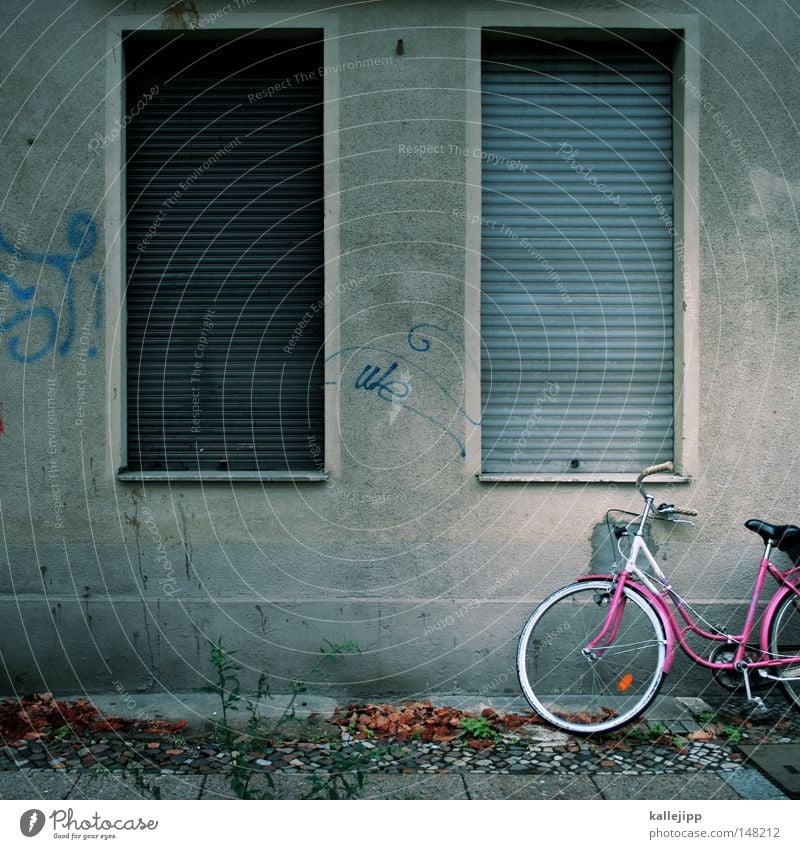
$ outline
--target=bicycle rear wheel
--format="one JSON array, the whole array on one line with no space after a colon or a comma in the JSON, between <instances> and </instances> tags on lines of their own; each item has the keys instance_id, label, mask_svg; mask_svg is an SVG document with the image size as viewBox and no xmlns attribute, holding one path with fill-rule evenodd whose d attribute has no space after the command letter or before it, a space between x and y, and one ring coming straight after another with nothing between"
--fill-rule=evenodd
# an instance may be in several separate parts
<instances>
[{"instance_id":1,"label":"bicycle rear wheel","mask_svg":"<svg viewBox=\"0 0 800 849\"><path fill-rule=\"evenodd\" d=\"M784 657L800 656L800 598L794 595L789 595L780 604L773 617L769 627L769 644L770 652L773 657ZM782 679L782 684L788 696L795 706L800 708L800 662L771 670Z\"/></svg>"},{"instance_id":2,"label":"bicycle rear wheel","mask_svg":"<svg viewBox=\"0 0 800 849\"><path fill-rule=\"evenodd\" d=\"M610 580L596 579L568 585L555 592L535 609L522 631L517 652L517 669L522 690L534 711L554 726L574 733L587 734L610 731L635 719L655 698L663 678L666 649L665 631L660 617L649 601L627 586L618 613L615 634L607 647L588 652L585 647L603 631L615 586Z\"/></svg>"}]
</instances>

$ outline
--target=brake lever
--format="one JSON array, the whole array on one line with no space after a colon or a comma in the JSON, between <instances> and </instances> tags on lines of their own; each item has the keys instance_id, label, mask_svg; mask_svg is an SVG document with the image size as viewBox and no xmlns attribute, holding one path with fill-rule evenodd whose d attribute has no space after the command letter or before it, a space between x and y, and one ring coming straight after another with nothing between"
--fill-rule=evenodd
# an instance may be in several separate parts
<instances>
[{"instance_id":1,"label":"brake lever","mask_svg":"<svg viewBox=\"0 0 800 849\"><path fill-rule=\"evenodd\" d=\"M689 519L681 518L676 518L675 513L675 505L664 503L656 507L656 511L663 520L677 524L688 524L694 527L695 523Z\"/></svg>"}]
</instances>

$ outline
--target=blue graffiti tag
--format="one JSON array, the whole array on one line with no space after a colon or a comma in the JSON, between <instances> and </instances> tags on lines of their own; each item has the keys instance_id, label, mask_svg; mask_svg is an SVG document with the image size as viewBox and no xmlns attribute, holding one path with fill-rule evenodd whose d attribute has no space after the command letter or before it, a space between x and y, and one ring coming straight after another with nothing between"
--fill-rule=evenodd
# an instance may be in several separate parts
<instances>
[{"instance_id":1,"label":"blue graffiti tag","mask_svg":"<svg viewBox=\"0 0 800 849\"><path fill-rule=\"evenodd\" d=\"M409 384L400 380L388 380L389 376L397 369L399 363L393 362L380 377L376 377L380 371L380 367L369 364L365 366L361 374L355 382L355 388L370 391L376 390L379 397L386 401L408 397L411 391Z\"/></svg>"},{"instance_id":2,"label":"blue graffiti tag","mask_svg":"<svg viewBox=\"0 0 800 849\"><path fill-rule=\"evenodd\" d=\"M58 272L64 284L63 307L65 316L63 337L57 349L60 356L66 356L71 350L75 335L76 320L74 266L92 255L97 245L97 229L94 221L89 213L80 211L72 214L66 225L66 238L71 251L64 253L44 253L22 250L9 242L0 230L0 250L12 256L14 262L23 261L51 267ZM54 309L48 306L37 306L17 311L0 325L0 331L7 332L26 322L39 318L44 320L46 339L39 349L31 353L26 350L26 340L19 334L12 335L7 342L8 351L14 360L24 363L32 363L47 355L56 345L62 321ZM0 272L0 284L6 285L16 301L25 302L33 300L37 291L35 285L27 286L21 285L10 275ZM102 286L100 275L92 274L90 278L94 308L94 327L99 328L101 322ZM93 346L87 350L88 357L96 357L99 351Z\"/></svg>"},{"instance_id":3,"label":"blue graffiti tag","mask_svg":"<svg viewBox=\"0 0 800 849\"><path fill-rule=\"evenodd\" d=\"M442 431L457 444L461 458L466 456L465 445L444 423L414 406L404 402L411 394L411 387L408 382L392 377L398 366L398 360L406 363L428 381L433 384L466 420L476 425L481 422L470 417L459 402L454 399L446 387L430 372L410 357L395 353L388 349L365 345L343 348L326 358L326 362L352 351L370 351L388 355L392 360L390 365L382 371L382 366L369 363L364 366L354 385L355 389L369 392L374 391L381 400L394 404L424 419ZM431 348L431 339L417 334L420 328L429 327L440 331L454 338L448 331L436 325L421 323L411 327L406 336L407 345L415 353L427 353ZM338 382L328 380L326 384L332 385Z\"/></svg>"}]
</instances>

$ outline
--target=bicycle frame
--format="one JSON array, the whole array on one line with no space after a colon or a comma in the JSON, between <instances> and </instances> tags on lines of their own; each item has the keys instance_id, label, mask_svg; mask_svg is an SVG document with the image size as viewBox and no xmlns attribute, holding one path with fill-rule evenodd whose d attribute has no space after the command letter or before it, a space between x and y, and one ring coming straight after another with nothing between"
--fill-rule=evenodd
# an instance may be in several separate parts
<instances>
[{"instance_id":1,"label":"bicycle frame","mask_svg":"<svg viewBox=\"0 0 800 849\"><path fill-rule=\"evenodd\" d=\"M659 613L665 632L667 643L664 670L668 672L674 659L676 642L691 660L709 669L732 671L764 670L761 675L769 678L768 668L800 663L800 656L774 658L769 656L769 629L774 613L786 597L793 594L800 598L800 586L793 581L793 576L800 576L800 566L781 571L769 561L772 546L767 544L759 566L754 586L747 608L742 632L738 634L727 633L721 629L713 632L701 628L694 620L650 551L644 538L644 527L653 508L653 497L647 493L645 497L645 509L641 516L626 562L620 570L606 575L591 575L582 577L577 580L609 579L617 583L601 633L586 647L588 651L607 645L615 638L621 615L625 587L631 588L647 598ZM734 655L731 661L713 661L698 655L685 639L690 632L710 641L736 644ZM768 573L780 585L765 609L759 633L759 657L755 660L747 658L748 644L757 615L757 609ZM661 586L657 586L653 580L639 568L638 561L643 554ZM680 624L666 599L671 601L684 623Z\"/></svg>"}]
</instances>

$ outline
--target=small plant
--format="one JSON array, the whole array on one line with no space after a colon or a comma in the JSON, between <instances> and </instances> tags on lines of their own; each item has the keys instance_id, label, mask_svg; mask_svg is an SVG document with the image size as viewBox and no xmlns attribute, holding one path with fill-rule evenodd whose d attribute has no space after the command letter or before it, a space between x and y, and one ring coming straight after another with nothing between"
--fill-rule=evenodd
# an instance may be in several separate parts
<instances>
[{"instance_id":1,"label":"small plant","mask_svg":"<svg viewBox=\"0 0 800 849\"><path fill-rule=\"evenodd\" d=\"M238 703L241 699L241 687L239 679L235 673L240 672L241 666L233 659L234 653L225 648L221 636L217 642L211 644L211 663L216 673L216 679L211 685L210 689L219 696L221 701L221 722L217 724L217 734L220 745L229 748L233 747L234 731L230 725L229 716L230 711L238 709Z\"/></svg>"},{"instance_id":2,"label":"small plant","mask_svg":"<svg viewBox=\"0 0 800 849\"><path fill-rule=\"evenodd\" d=\"M93 768L87 771L87 775L84 781L90 786L97 782L101 777L112 774L112 771L105 765L98 764Z\"/></svg>"},{"instance_id":3,"label":"small plant","mask_svg":"<svg viewBox=\"0 0 800 849\"><path fill-rule=\"evenodd\" d=\"M271 698L268 675L262 672L259 676L254 697L249 701L246 731L240 733L230 724L230 712L238 709L243 698L238 674L242 668L234 658L235 652L228 650L220 639L215 643L211 643L211 662L216 674L210 689L221 698L221 719L216 725L218 742L228 752L231 766L230 786L238 799L274 799L274 782L270 773L255 770L239 749L264 749L285 724L296 718L295 705L298 697L306 691L305 679L299 678L293 681L289 701L276 721L267 722L260 714L260 706L264 697ZM372 760L376 753L357 750L346 752L340 748L330 751L337 769L329 775L310 775L311 789L304 798L353 798L359 794L364 783L363 764ZM325 665L346 654L360 652L359 647L353 642L334 644L326 640L326 645L320 648L320 659L311 671L310 677L320 673ZM255 775L264 775L268 788L262 793L256 793L250 784Z\"/></svg>"},{"instance_id":4,"label":"small plant","mask_svg":"<svg viewBox=\"0 0 800 849\"><path fill-rule=\"evenodd\" d=\"M126 766L123 771L124 775L129 776L131 779L135 788L144 796L149 796L155 800L162 800L162 795L161 788L157 785L150 783L144 779L142 766L132 764Z\"/></svg>"},{"instance_id":5,"label":"small plant","mask_svg":"<svg viewBox=\"0 0 800 849\"><path fill-rule=\"evenodd\" d=\"M365 753L361 748L344 750L341 746L330 750L330 755L334 762L336 768L328 773L309 775L310 789L303 799L324 798L331 800L348 799L356 798L360 793L365 783L365 777L363 769L365 763L371 761L373 756L373 752Z\"/></svg>"},{"instance_id":6,"label":"small plant","mask_svg":"<svg viewBox=\"0 0 800 849\"><path fill-rule=\"evenodd\" d=\"M712 711L703 711L698 715L698 719L701 723L708 724L713 723L716 719L716 714Z\"/></svg>"},{"instance_id":7,"label":"small plant","mask_svg":"<svg viewBox=\"0 0 800 849\"><path fill-rule=\"evenodd\" d=\"M465 716L460 719L460 725L462 729L462 735L470 738L482 740L490 740L495 743L500 740L501 736L491 725L486 717L475 717Z\"/></svg>"},{"instance_id":8,"label":"small plant","mask_svg":"<svg viewBox=\"0 0 800 849\"><path fill-rule=\"evenodd\" d=\"M71 728L67 725L63 725L56 730L54 735L55 739L62 741L68 738L71 733Z\"/></svg>"},{"instance_id":9,"label":"small plant","mask_svg":"<svg viewBox=\"0 0 800 849\"><path fill-rule=\"evenodd\" d=\"M735 744L740 743L743 737L743 732L741 728L733 726L725 726L722 730L722 734L727 737L729 742Z\"/></svg>"},{"instance_id":10,"label":"small plant","mask_svg":"<svg viewBox=\"0 0 800 849\"><path fill-rule=\"evenodd\" d=\"M148 796L155 800L161 800L162 796L160 787L145 780L143 773L143 765L135 763L127 763L120 769L111 769L105 765L98 765L88 771L85 781L89 787L104 777L120 775L124 778L130 778L135 788L144 796Z\"/></svg>"},{"instance_id":11,"label":"small plant","mask_svg":"<svg viewBox=\"0 0 800 849\"><path fill-rule=\"evenodd\" d=\"M618 734L621 734L623 738L629 738L635 740L650 740L650 730L644 723L638 723L620 732L611 732L610 737L616 739Z\"/></svg>"},{"instance_id":12,"label":"small plant","mask_svg":"<svg viewBox=\"0 0 800 849\"><path fill-rule=\"evenodd\" d=\"M648 736L652 739L658 738L662 737L668 733L666 726L661 722L656 722L652 723L649 727L649 732Z\"/></svg>"}]
</instances>

